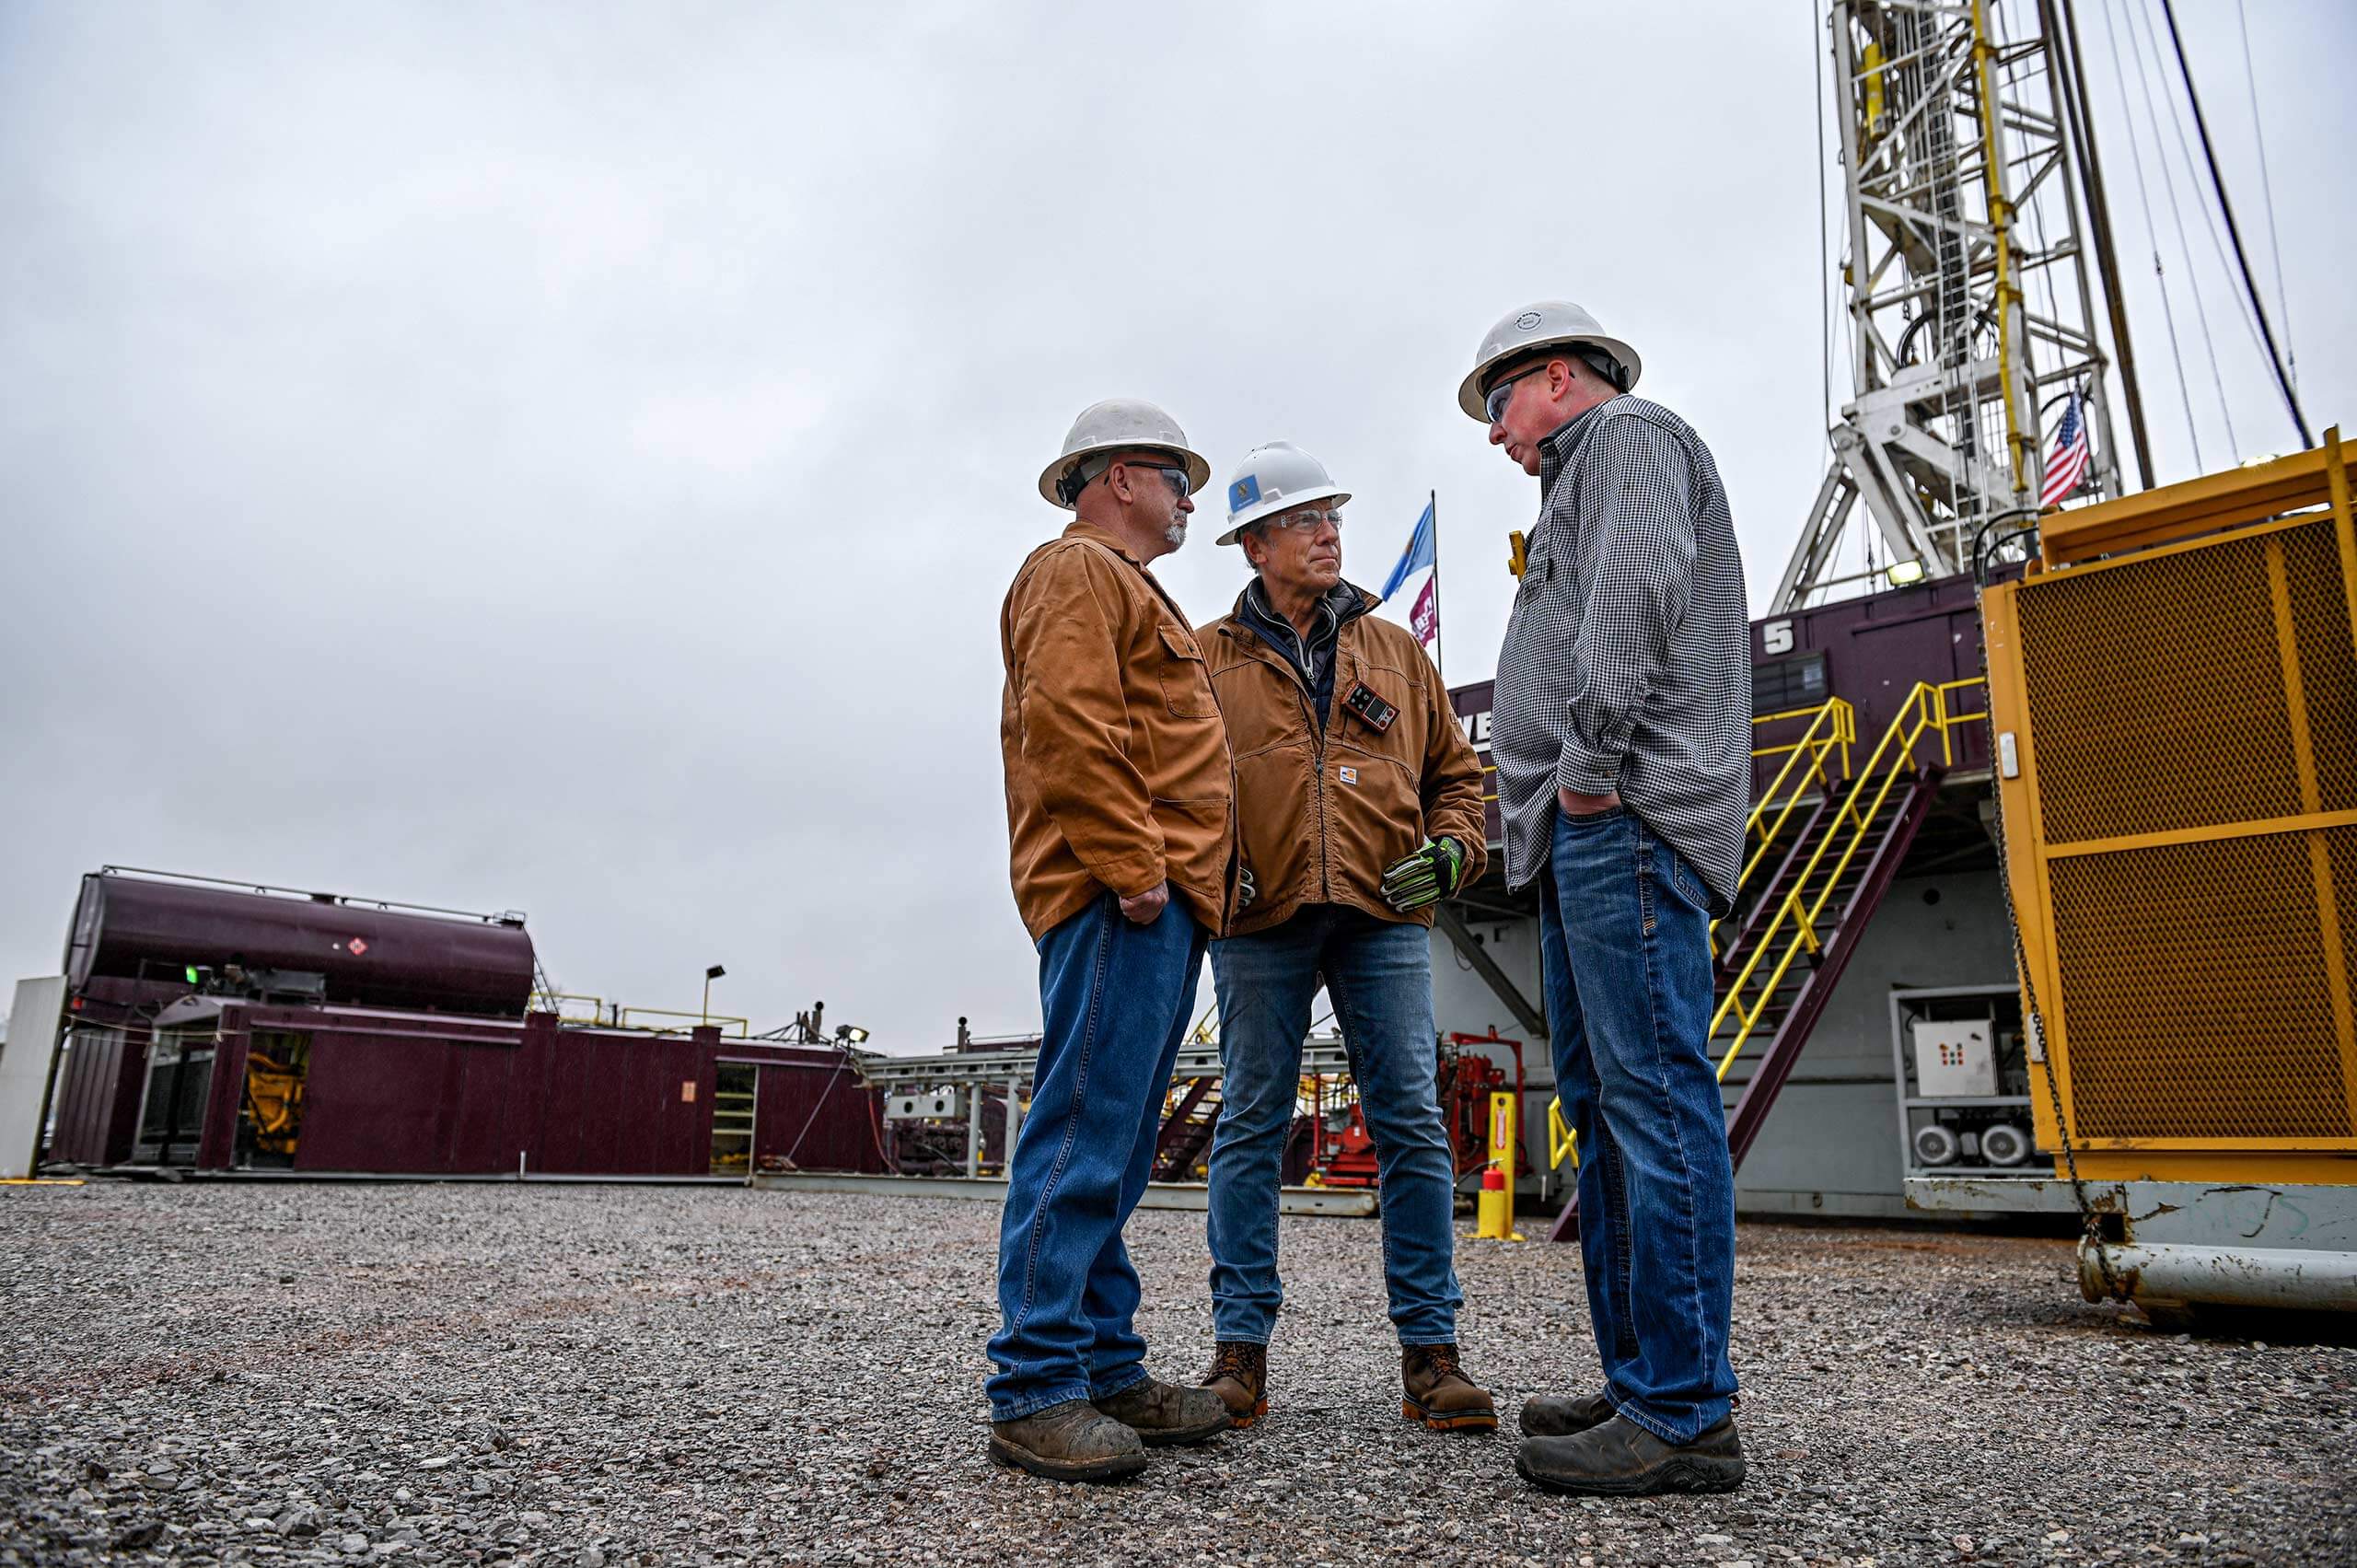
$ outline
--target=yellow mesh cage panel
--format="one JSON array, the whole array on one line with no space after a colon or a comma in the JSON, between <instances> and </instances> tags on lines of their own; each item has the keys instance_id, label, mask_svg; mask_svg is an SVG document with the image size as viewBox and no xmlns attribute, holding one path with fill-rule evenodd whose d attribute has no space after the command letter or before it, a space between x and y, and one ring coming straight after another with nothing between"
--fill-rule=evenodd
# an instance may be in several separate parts
<instances>
[{"instance_id":1,"label":"yellow mesh cage panel","mask_svg":"<svg viewBox=\"0 0 2357 1568\"><path fill-rule=\"evenodd\" d=\"M2028 578L2014 591L2021 712L1999 717L2026 730L2034 761L2034 839L2049 923L2031 947L2050 955L2053 996L2043 996L2076 1139L2178 1148L2357 1147L2351 997L2357 993L2357 824L2319 819L2357 810L2357 652L2352 652L2347 584L2331 518L2321 517Z\"/></svg>"},{"instance_id":2,"label":"yellow mesh cage panel","mask_svg":"<svg viewBox=\"0 0 2357 1568\"><path fill-rule=\"evenodd\" d=\"M2319 809L2326 812L2357 809L2357 647L2352 649L2337 544L2329 523L2320 522L2287 531L2282 537L2290 603L2320 794Z\"/></svg>"},{"instance_id":3,"label":"yellow mesh cage panel","mask_svg":"<svg viewBox=\"0 0 2357 1568\"><path fill-rule=\"evenodd\" d=\"M2305 834L2280 833L2056 859L2049 868L2056 946L2067 1016L2069 1079L2075 1128L2081 1138L2340 1138L2351 1134ZM2336 864L2357 865L2357 828L2334 831Z\"/></svg>"},{"instance_id":4,"label":"yellow mesh cage panel","mask_svg":"<svg viewBox=\"0 0 2357 1568\"><path fill-rule=\"evenodd\" d=\"M2262 540L2248 540L2113 569L2026 585L2019 597L2024 670L2037 752L2044 842L2056 844L2298 814L2300 795Z\"/></svg>"}]
</instances>

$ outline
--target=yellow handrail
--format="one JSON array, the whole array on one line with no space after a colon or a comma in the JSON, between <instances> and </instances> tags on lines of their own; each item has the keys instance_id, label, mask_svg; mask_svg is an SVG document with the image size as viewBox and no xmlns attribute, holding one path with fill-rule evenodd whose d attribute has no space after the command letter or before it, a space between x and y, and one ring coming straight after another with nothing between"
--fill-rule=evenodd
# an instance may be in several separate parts
<instances>
[{"instance_id":1,"label":"yellow handrail","mask_svg":"<svg viewBox=\"0 0 2357 1568\"><path fill-rule=\"evenodd\" d=\"M556 1013L562 1022L601 1024L608 1022L606 1005L602 998L583 993L535 991L528 1006L529 1011ZM568 1011L567 1004L587 1004L586 1013L577 1008Z\"/></svg>"},{"instance_id":2,"label":"yellow handrail","mask_svg":"<svg viewBox=\"0 0 2357 1568\"><path fill-rule=\"evenodd\" d=\"M1820 951L1819 923L1838 884L1871 832L1875 820L1901 775L1920 770L1913 749L1928 728L1939 731L1944 764L1954 761L1953 726L1986 715L1951 714L1949 693L1983 683L1977 678L1937 684L1918 682L1905 701L1835 815L1834 826L1822 837L1713 1013L1710 1033L1714 1039L1732 1016L1738 1024L1717 1067L1717 1076L1723 1081L1793 965L1804 951ZM1776 958L1756 997L1747 1002L1745 993L1771 952ZM1827 857L1839 844L1839 852L1826 870Z\"/></svg>"},{"instance_id":3,"label":"yellow handrail","mask_svg":"<svg viewBox=\"0 0 2357 1568\"><path fill-rule=\"evenodd\" d=\"M1815 709L1795 710L1754 719L1755 726L1808 715L1811 722L1797 740L1784 745L1753 749L1755 761L1787 752L1786 761L1747 818L1746 842L1757 840L1738 875L1738 889L1750 877L1780 836L1794 807L1808 795L1812 784L1820 792L1829 791L1834 782L1825 763L1838 748L1843 779L1851 776L1850 748L1855 738L1855 711L1845 700L1835 697ZM1795 781L1793 771L1805 759L1807 766ZM1774 819L1762 828L1772 807Z\"/></svg>"},{"instance_id":4,"label":"yellow handrail","mask_svg":"<svg viewBox=\"0 0 2357 1568\"><path fill-rule=\"evenodd\" d=\"M535 991L528 1005L529 1011L556 1013L561 1023L612 1029L616 1028L653 1033L678 1033L680 1024L632 1022L633 1014L651 1018L691 1020L696 1027L708 1024L722 1027L724 1033L746 1039L750 1026L747 1017L616 1005L610 1009L603 998L581 993Z\"/></svg>"},{"instance_id":5,"label":"yellow handrail","mask_svg":"<svg viewBox=\"0 0 2357 1568\"><path fill-rule=\"evenodd\" d=\"M1782 834L1795 807L1813 792L1829 793L1835 783L1829 763L1838 751L1841 778L1851 777L1851 748L1855 742L1855 714L1852 703L1836 696L1818 705L1754 716L1753 728L1806 717L1810 722L1794 741L1753 748L1752 756L1757 761L1782 755L1786 759L1747 818L1746 842L1757 842L1739 871L1737 888L1747 882ZM1559 1096L1550 1105L1550 1128L1555 1166L1568 1154L1576 1165L1575 1134L1563 1123ZM1717 919L1710 926L1714 953Z\"/></svg>"},{"instance_id":6,"label":"yellow handrail","mask_svg":"<svg viewBox=\"0 0 2357 1568\"><path fill-rule=\"evenodd\" d=\"M633 1014L651 1017L684 1020L692 1027L723 1026L723 1033L745 1039L749 1028L749 1018L646 1007L621 1006L618 1009L617 1023L620 1028L661 1033L679 1031L680 1025L654 1025L632 1023Z\"/></svg>"}]
</instances>

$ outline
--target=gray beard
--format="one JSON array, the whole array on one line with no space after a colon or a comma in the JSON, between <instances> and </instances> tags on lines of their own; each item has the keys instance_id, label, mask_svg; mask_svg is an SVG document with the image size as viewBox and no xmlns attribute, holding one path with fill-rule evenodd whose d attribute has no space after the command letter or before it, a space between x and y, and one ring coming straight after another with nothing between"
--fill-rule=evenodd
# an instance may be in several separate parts
<instances>
[{"instance_id":1,"label":"gray beard","mask_svg":"<svg viewBox=\"0 0 2357 1568\"><path fill-rule=\"evenodd\" d=\"M1188 519L1183 517L1174 518L1164 533L1165 539L1174 551L1184 545L1188 529Z\"/></svg>"}]
</instances>

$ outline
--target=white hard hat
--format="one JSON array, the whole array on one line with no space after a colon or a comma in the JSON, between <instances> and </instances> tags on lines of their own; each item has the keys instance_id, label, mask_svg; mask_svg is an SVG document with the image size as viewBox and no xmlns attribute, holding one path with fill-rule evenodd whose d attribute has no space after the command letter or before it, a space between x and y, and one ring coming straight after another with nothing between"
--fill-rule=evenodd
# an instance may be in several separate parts
<instances>
[{"instance_id":1,"label":"white hard hat","mask_svg":"<svg viewBox=\"0 0 2357 1568\"><path fill-rule=\"evenodd\" d=\"M1638 354L1626 342L1605 332L1593 316L1578 305L1561 301L1541 301L1507 315L1486 332L1477 352L1473 369L1459 385L1458 404L1470 416L1487 424L1483 384L1492 372L1506 362L1524 359L1537 351L1559 345L1593 347L1609 355L1625 368L1625 377L1615 382L1620 391L1631 390L1643 369Z\"/></svg>"},{"instance_id":2,"label":"white hard hat","mask_svg":"<svg viewBox=\"0 0 2357 1568\"><path fill-rule=\"evenodd\" d=\"M1172 418L1156 405L1138 400L1110 399L1092 405L1078 415L1064 441L1061 455L1040 472L1039 491L1051 504L1072 510L1079 485L1077 470L1087 457L1101 452L1144 448L1168 452L1181 460L1187 471L1190 494L1209 483L1210 463L1188 446L1185 434Z\"/></svg>"},{"instance_id":3,"label":"white hard hat","mask_svg":"<svg viewBox=\"0 0 2357 1568\"><path fill-rule=\"evenodd\" d=\"M1231 480L1226 490L1227 528L1214 542L1221 545L1234 544L1246 528L1260 520L1315 501L1330 499L1339 505L1351 497L1333 483L1330 474L1320 461L1288 442L1276 441L1251 449Z\"/></svg>"}]
</instances>

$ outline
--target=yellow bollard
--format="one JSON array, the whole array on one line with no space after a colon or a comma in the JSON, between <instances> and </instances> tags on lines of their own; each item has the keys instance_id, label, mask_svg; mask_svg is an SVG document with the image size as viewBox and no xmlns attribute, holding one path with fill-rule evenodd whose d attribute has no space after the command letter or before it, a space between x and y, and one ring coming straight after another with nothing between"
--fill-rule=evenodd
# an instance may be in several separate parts
<instances>
[{"instance_id":1,"label":"yellow bollard","mask_svg":"<svg viewBox=\"0 0 2357 1568\"><path fill-rule=\"evenodd\" d=\"M1516 1162L1516 1099L1512 1093L1494 1093L1491 1098L1489 1162L1483 1170L1481 1190L1477 1202L1477 1238L1522 1240L1513 1226L1514 1182Z\"/></svg>"}]
</instances>

